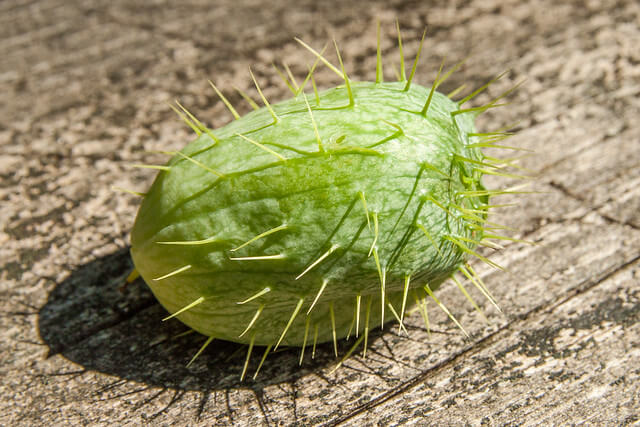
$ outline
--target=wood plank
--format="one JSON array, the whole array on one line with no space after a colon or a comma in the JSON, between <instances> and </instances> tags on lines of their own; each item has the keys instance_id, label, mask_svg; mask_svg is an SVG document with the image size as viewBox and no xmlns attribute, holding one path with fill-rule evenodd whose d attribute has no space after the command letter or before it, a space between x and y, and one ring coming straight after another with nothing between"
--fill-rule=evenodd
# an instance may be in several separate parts
<instances>
[{"instance_id":1,"label":"wood plank","mask_svg":"<svg viewBox=\"0 0 640 427\"><path fill-rule=\"evenodd\" d=\"M525 425L587 424L594 425L623 425L637 422L640 402L640 296L638 289L640 262L636 259L597 281L589 289L575 294L531 316L520 319L446 365L427 372L400 393L396 391L391 397L374 401L363 411L344 420L344 425L365 425L374 419L383 424L412 421L418 424Z\"/></svg>"},{"instance_id":2,"label":"wood plank","mask_svg":"<svg viewBox=\"0 0 640 427\"><path fill-rule=\"evenodd\" d=\"M638 397L638 278L640 250L640 51L640 5L633 1L570 2L472 1L460 5L443 0L428 3L371 1L365 9L351 2L273 2L268 9L249 1L215 3L197 0L179 6L163 1L141 6L125 1L101 3L4 1L0 33L0 89L6 96L0 103L0 391L0 425L64 424L301 425L472 424L631 424L640 421ZM519 121L519 133L508 143L536 151L520 161L536 178L527 197L500 197L501 202L522 201L518 206L494 213L494 220L520 230L513 234L537 242L536 247L511 242L501 251L482 252L510 270L506 273L473 263L500 303L504 316L466 284L492 323L488 326L452 285L437 293L471 334L468 341L433 303L429 306L433 330L429 334L417 312L408 318L409 338L392 325L375 333L366 360L355 354L337 372L331 346L323 345L299 367L297 349L270 355L258 379L239 382L245 347L215 341L190 370L184 366L204 341L198 334L175 337L186 329L178 321L161 322L164 312L141 281L119 290L129 268L128 233L139 201L111 191L112 184L144 192L154 175L150 171L130 170L126 163L165 161L163 157L142 150L179 149L191 137L163 103L177 97L215 127L231 118L205 81L212 76L234 103L242 103L232 84L254 94L246 68L251 65L272 101L288 96L269 68L283 57L299 76L313 59L292 40L298 35L316 48L334 36L340 44L351 77L371 80L375 74L375 18L382 19L386 78L397 65L394 28L396 16L402 25L407 63L415 52L425 23L430 29L417 80L430 85L442 58L471 58L442 88L448 92L464 82L477 87L509 66L513 72L476 100L483 103L526 76L528 82L509 98L513 104L480 116L479 127L488 130ZM335 75L320 69L316 80L322 88L339 82ZM510 185L503 180L489 180L494 186ZM249 370L255 370L259 357L253 356Z\"/></svg>"}]
</instances>

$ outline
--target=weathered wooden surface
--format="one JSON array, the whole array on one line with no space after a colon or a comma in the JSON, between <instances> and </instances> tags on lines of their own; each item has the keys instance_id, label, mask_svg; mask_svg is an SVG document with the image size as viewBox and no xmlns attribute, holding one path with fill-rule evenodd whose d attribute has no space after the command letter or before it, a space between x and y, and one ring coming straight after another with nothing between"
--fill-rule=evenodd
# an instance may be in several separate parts
<instances>
[{"instance_id":1,"label":"weathered wooden surface","mask_svg":"<svg viewBox=\"0 0 640 427\"><path fill-rule=\"evenodd\" d=\"M626 425L640 421L640 4L635 1L550 1L388 2L277 2L228 1L156 2L137 7L126 1L95 2L9 0L0 3L0 219L0 425L79 424L180 424L191 425L328 424L364 425L411 424L561 424ZM389 64L397 62L392 23L397 16L404 30L406 56L414 55L424 25L429 24L429 36L417 80L430 85L441 57L471 59L443 88L449 91L464 82L476 87L508 67L513 72L490 92L494 95L526 76L528 82L511 97L511 106L485 114L479 124L487 130L518 121L521 130L510 143L537 151L522 162L538 176L532 187L544 193L518 197L524 202L494 218L520 230L516 235L539 243L536 247L513 243L490 257L510 270L508 274L476 265L506 314L482 304L492 324L488 326L450 285L438 293L472 335L468 341L432 306L433 331L429 336L417 313L409 318L410 339L390 327L376 335L366 361L355 355L336 373L330 347L322 346L315 360L297 367L297 352L285 351L269 357L257 381L238 382L245 350L233 344L213 344L190 370L184 367L203 339L194 335L172 338L185 329L176 322L160 323L163 312L140 282L118 291L129 268L126 239L139 202L129 195L111 192L112 185L143 191L152 179L152 171L131 169L128 163L162 161L144 150L177 149L191 138L164 102L177 97L211 125L220 126L231 118L209 88L206 79L212 78L230 95L234 85L251 92L247 69L250 64L272 100L286 97L286 90L270 68L270 62L285 59L300 76L312 58L292 41L295 35L318 47L334 36L340 43L351 77L370 80L374 75L375 18L382 19L384 52ZM328 71L317 75L320 86L337 82Z\"/></svg>"}]
</instances>

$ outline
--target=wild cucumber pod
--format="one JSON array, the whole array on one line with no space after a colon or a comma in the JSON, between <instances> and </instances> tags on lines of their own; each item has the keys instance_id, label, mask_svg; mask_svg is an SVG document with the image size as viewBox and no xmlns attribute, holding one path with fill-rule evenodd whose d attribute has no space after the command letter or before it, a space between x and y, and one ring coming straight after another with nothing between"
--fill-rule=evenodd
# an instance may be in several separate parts
<instances>
[{"instance_id":1,"label":"wild cucumber pod","mask_svg":"<svg viewBox=\"0 0 640 427\"><path fill-rule=\"evenodd\" d=\"M481 107L464 109L463 105L487 85L457 103L435 89L450 74L439 73L435 83L428 89L412 82L418 55L409 78L405 77L403 63L400 82L382 82L380 60L377 82L355 82L308 46L304 45L345 80L343 85L324 91L304 92L304 86L291 81L292 99L271 105L256 85L265 105L240 118L230 106L237 120L211 131L186 110L179 112L200 136L178 153L161 170L142 202L131 236L131 252L136 268L162 305L175 317L210 339L216 338L250 344L248 358L254 345L267 346L265 354L281 345L301 347L353 335L366 342L370 328L395 318L401 325L408 307L428 296L446 310L432 292L457 271L467 275L491 302L495 302L465 260L477 254L476 247L485 237L490 192L482 184L481 177L500 168L482 154L481 148L495 141L474 129L475 115L496 105L497 99Z\"/></svg>"}]
</instances>

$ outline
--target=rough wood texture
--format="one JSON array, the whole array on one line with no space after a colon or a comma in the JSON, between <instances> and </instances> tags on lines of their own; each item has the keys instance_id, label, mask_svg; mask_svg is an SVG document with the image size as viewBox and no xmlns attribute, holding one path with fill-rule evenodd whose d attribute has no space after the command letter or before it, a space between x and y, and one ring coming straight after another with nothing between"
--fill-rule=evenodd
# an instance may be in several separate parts
<instances>
[{"instance_id":1,"label":"rough wood texture","mask_svg":"<svg viewBox=\"0 0 640 427\"><path fill-rule=\"evenodd\" d=\"M360 4L342 1L300 2L210 1L168 2L161 0L134 7L129 1L94 2L9 0L0 3L0 227L0 425L80 424L302 425L473 424L503 425L562 424L627 425L640 421L640 48L640 3L632 0L608 1L373 1ZM141 282L118 290L130 267L126 241L138 201L130 195L112 192L112 184L144 192L154 173L127 167L131 162L161 162L163 157L143 151L181 148L191 137L164 102L176 97L211 125L220 126L231 118L206 83L211 77L243 112L249 108L232 90L233 85L253 93L247 71L250 64L272 100L288 96L269 63L285 59L299 77L313 59L292 40L295 35L318 47L334 37L339 40L351 77L370 80L375 74L375 18L381 19L387 79L397 61L393 27L396 16L404 29L406 57L414 56L423 27L428 24L429 34L417 80L430 85L443 55L452 61L471 56L465 66L442 87L446 92L465 82L476 87L508 67L513 72L489 92L495 95L526 76L528 82L510 98L511 106L482 115L479 126L488 130L519 121L520 133L509 142L537 152L522 162L538 176L532 187L544 193L518 197L524 202L494 218L520 230L516 235L537 242L537 247L514 243L489 256L509 269L508 274L475 265L505 311L503 316L487 303L482 305L492 325L487 325L451 285L438 293L472 335L468 340L432 305L433 332L429 335L417 313L408 318L409 339L392 326L376 334L366 360L354 355L334 374L331 347L324 346L298 369L296 351L284 351L269 358L257 380L237 381L244 359L243 347L217 342L188 370L184 366L204 340L196 335L173 337L185 329L177 322L160 323L163 312ZM316 75L319 86L338 82L325 69Z\"/></svg>"}]
</instances>

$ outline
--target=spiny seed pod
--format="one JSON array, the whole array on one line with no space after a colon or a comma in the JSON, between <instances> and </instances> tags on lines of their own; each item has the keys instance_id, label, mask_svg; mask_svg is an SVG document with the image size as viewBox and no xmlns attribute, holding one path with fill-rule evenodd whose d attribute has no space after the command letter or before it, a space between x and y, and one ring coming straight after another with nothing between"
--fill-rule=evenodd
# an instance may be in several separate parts
<instances>
[{"instance_id":1,"label":"spiny seed pod","mask_svg":"<svg viewBox=\"0 0 640 427\"><path fill-rule=\"evenodd\" d=\"M247 364L254 345L267 346L263 357L281 345L300 347L333 340L337 355L337 340L352 335L359 337L352 350L364 340L365 352L370 328L395 318L402 325L406 310L416 301L421 308L425 297L430 297L460 326L432 292L457 271L468 277L492 303L496 303L466 260L473 255L495 266L475 251L485 238L501 238L486 231L489 198L494 192L485 188L480 180L485 173L499 173L500 161L485 157L480 148L494 146L503 134L476 132L474 125L476 115L496 105L500 97L480 107L462 108L464 104L488 86L484 86L457 102L435 90L458 66L443 75L442 68L430 89L412 83L420 50L407 79L402 62L399 82L383 82L379 49L376 82L358 82L348 79L338 51L341 70L301 41L318 58L302 86L285 78L295 97L271 106L255 83L265 105L241 118L222 94L211 84L237 119L218 130L209 130L182 106L178 112L199 136L164 165L142 203L131 235L131 252L136 268L162 305L175 317L209 338L199 353L215 338L249 344ZM303 92L318 62L322 62L344 79L343 85L324 91ZM459 281L455 282L477 308Z\"/></svg>"}]
</instances>

